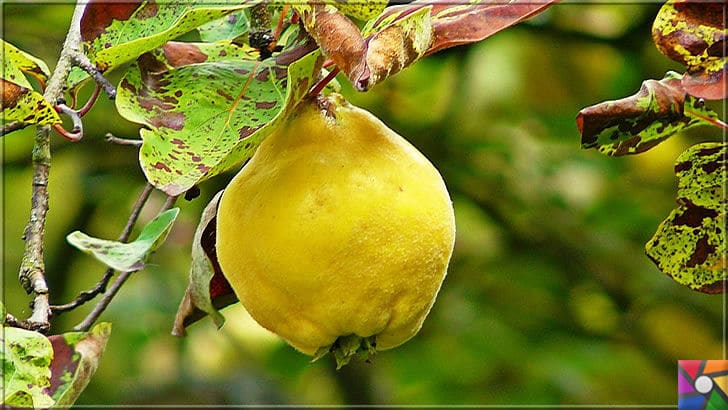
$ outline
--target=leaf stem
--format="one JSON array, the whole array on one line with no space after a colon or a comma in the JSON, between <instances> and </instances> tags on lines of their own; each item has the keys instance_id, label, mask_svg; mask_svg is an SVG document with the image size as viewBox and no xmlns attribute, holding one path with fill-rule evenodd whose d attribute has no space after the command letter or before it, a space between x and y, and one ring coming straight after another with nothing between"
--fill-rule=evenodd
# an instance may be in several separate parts
<instances>
[{"instance_id":1,"label":"leaf stem","mask_svg":"<svg viewBox=\"0 0 728 410\"><path fill-rule=\"evenodd\" d=\"M106 133L105 137L108 142L113 143L120 145L129 145L137 147L141 147L143 141L139 139L131 139L121 138L117 137L110 133Z\"/></svg>"},{"instance_id":2,"label":"leaf stem","mask_svg":"<svg viewBox=\"0 0 728 410\"><path fill-rule=\"evenodd\" d=\"M76 331L88 331L95 322L105 310L124 284L136 271L130 271L128 272L122 272L111 285L108 290L89 314L77 325L73 329ZM168 196L164 204L158 214L172 208L178 196Z\"/></svg>"},{"instance_id":3,"label":"leaf stem","mask_svg":"<svg viewBox=\"0 0 728 410\"><path fill-rule=\"evenodd\" d=\"M728 124L721 120L717 118L712 118L701 113L688 108L684 108L684 113L689 114L692 116L699 118L705 121L710 123L715 126L723 129L728 131Z\"/></svg>"},{"instance_id":4,"label":"leaf stem","mask_svg":"<svg viewBox=\"0 0 728 410\"><path fill-rule=\"evenodd\" d=\"M101 279L90 289L86 291L82 291L74 300L66 304L60 305L53 305L50 307L53 313L56 314L72 310L95 298L99 294L105 292L108 284L115 272L113 268L108 268L105 272ZM122 232L119 237L119 242L127 242L140 213L151 194L153 190L153 186L147 182L135 203L127 222Z\"/></svg>"},{"instance_id":5,"label":"leaf stem","mask_svg":"<svg viewBox=\"0 0 728 410\"><path fill-rule=\"evenodd\" d=\"M35 294L32 304L32 314L26 321L29 328L45 333L50 329L49 317L51 313L49 301L49 292L45 278L44 245L46 216L48 209L48 182L51 157L50 142L50 126L38 126L32 154L33 173L30 216L24 231L25 248L19 272L19 280L26 292ZM74 11L66 38L56 66L50 77L43 97L53 105L63 96L64 87L71 68L71 53L79 51L81 42L80 29L80 21L85 9L85 2L78 2Z\"/></svg>"},{"instance_id":6,"label":"leaf stem","mask_svg":"<svg viewBox=\"0 0 728 410\"><path fill-rule=\"evenodd\" d=\"M101 87L98 83L96 83L93 92L83 107L78 110L77 113L79 117L82 117L89 111L96 101L100 93Z\"/></svg>"}]
</instances>

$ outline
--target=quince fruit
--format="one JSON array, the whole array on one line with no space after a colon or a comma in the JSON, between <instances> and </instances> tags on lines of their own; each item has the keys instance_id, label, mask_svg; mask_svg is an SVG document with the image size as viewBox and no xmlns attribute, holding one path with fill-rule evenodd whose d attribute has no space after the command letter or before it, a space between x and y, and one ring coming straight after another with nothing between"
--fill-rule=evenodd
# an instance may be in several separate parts
<instances>
[{"instance_id":1,"label":"quince fruit","mask_svg":"<svg viewBox=\"0 0 728 410\"><path fill-rule=\"evenodd\" d=\"M221 269L243 305L259 324L277 334L299 351L317 358L333 351L339 367L355 356L362 357L403 344L418 332L440 289L454 245L455 223L451 200L440 174L420 152L370 113L349 104L339 95L312 97L303 101L278 129L263 141L252 158L232 180L223 193L217 215L216 250Z\"/></svg>"}]
</instances>

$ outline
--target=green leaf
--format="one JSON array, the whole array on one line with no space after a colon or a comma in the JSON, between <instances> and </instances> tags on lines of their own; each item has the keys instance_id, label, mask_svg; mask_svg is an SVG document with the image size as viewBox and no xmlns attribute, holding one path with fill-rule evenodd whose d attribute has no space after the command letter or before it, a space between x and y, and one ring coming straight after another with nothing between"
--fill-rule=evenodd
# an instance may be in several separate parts
<instances>
[{"instance_id":1,"label":"green leaf","mask_svg":"<svg viewBox=\"0 0 728 410\"><path fill-rule=\"evenodd\" d=\"M615 101L608 101L580 110L576 120L582 136L582 148L596 148L605 155L616 156L634 154L646 151L678 132L699 125L712 125L707 118L717 119L717 114L704 106L703 101L687 94L682 86L681 75L669 71L662 80L645 80L637 94Z\"/></svg>"},{"instance_id":2,"label":"green leaf","mask_svg":"<svg viewBox=\"0 0 728 410\"><path fill-rule=\"evenodd\" d=\"M305 96L320 74L323 59L317 51L295 61L287 67L276 62L275 58L258 61L257 52L248 47L241 47L228 43L199 43L181 45L165 46L164 53L148 53L140 57L122 79L115 104L120 114L131 121L144 124L149 128L140 130L143 142L140 152L140 164L149 182L169 195L178 195L203 180L218 174L249 158L263 139L274 130L281 119ZM171 61L170 55L182 54L182 59ZM185 53L171 52L180 48L187 48Z\"/></svg>"},{"instance_id":3,"label":"green leaf","mask_svg":"<svg viewBox=\"0 0 728 410\"><path fill-rule=\"evenodd\" d=\"M47 64L38 58L31 55L0 39L0 47L2 47L2 54L0 57L2 64L2 78L7 81L29 89L33 88L23 74L26 73L45 81L50 74Z\"/></svg>"},{"instance_id":4,"label":"green leaf","mask_svg":"<svg viewBox=\"0 0 728 410\"><path fill-rule=\"evenodd\" d=\"M728 64L725 54L725 44L727 32L725 16L725 2L701 2L669 1L660 10L653 24L652 35L654 43L663 54L687 67L687 71L683 79L683 85L687 92L696 97L716 100L725 98L728 94L726 71Z\"/></svg>"},{"instance_id":5,"label":"green leaf","mask_svg":"<svg viewBox=\"0 0 728 410\"><path fill-rule=\"evenodd\" d=\"M0 44L3 50L2 57L2 79L0 79L0 87L3 93L0 102L2 110L2 117L4 122L17 121L28 124L54 124L62 122L52 105L47 102L40 93L34 90L24 73L30 74L42 81L48 77L48 68L44 62L18 49L11 44L0 39Z\"/></svg>"},{"instance_id":6,"label":"green leaf","mask_svg":"<svg viewBox=\"0 0 728 410\"><path fill-rule=\"evenodd\" d=\"M81 21L81 34L84 48L90 60L102 72L106 72L134 59L146 52L152 50L177 37L211 21L224 17L227 13L244 8L259 2L259 0L246 1L223 0L212 3L205 0L178 2L148 2L112 3L102 0L93 0L88 4ZM77 67L71 73L68 80L69 86L74 87L89 76Z\"/></svg>"},{"instance_id":7,"label":"green leaf","mask_svg":"<svg viewBox=\"0 0 728 410\"><path fill-rule=\"evenodd\" d=\"M3 327L2 342L3 346L1 351L3 368L3 405L21 407L48 408L56 402L46 393L45 389L50 386L51 371L50 366L53 355L53 351L50 341L43 335L37 332L11 327Z\"/></svg>"},{"instance_id":8,"label":"green leaf","mask_svg":"<svg viewBox=\"0 0 728 410\"><path fill-rule=\"evenodd\" d=\"M679 156L676 162L675 170L678 178L678 208L673 210L666 220L661 223L656 233L646 245L647 254L661 270L679 283L695 290L707 293L717 293L726 292L727 285L726 281L728 269L726 265L728 246L726 242L726 212L728 208L728 201L725 197L726 188L728 143L704 143L695 145Z\"/></svg>"},{"instance_id":9,"label":"green leaf","mask_svg":"<svg viewBox=\"0 0 728 410\"><path fill-rule=\"evenodd\" d=\"M137 239L130 243L125 243L95 238L78 231L73 232L67 236L67 240L70 244L84 252L89 253L108 266L116 270L124 272L136 271L142 269L148 256L163 243L179 212L179 208L173 208L162 213L145 226Z\"/></svg>"},{"instance_id":10,"label":"green leaf","mask_svg":"<svg viewBox=\"0 0 728 410\"><path fill-rule=\"evenodd\" d=\"M365 1L357 0L337 0L331 3L344 14L360 20L365 21L375 18L383 12L388 3L388 0L369 0Z\"/></svg>"},{"instance_id":11,"label":"green leaf","mask_svg":"<svg viewBox=\"0 0 728 410\"><path fill-rule=\"evenodd\" d=\"M191 252L192 258L188 286L175 318L172 334L178 336L186 335L185 327L206 315L210 315L213 321L219 329L225 322L224 317L219 313L218 309L238 300L224 276L217 260L215 245L215 225L218 204L223 191L219 191L213 198L203 211L193 239Z\"/></svg>"},{"instance_id":12,"label":"green leaf","mask_svg":"<svg viewBox=\"0 0 728 410\"><path fill-rule=\"evenodd\" d=\"M202 42L213 42L223 40L231 40L245 33L249 30L249 23L244 10L240 10L227 15L224 17L210 22L199 27L198 29Z\"/></svg>"},{"instance_id":13,"label":"green leaf","mask_svg":"<svg viewBox=\"0 0 728 410\"><path fill-rule=\"evenodd\" d=\"M72 332L48 337L54 350L54 356L50 365L51 373L51 386L46 390L56 402L56 406L69 406L73 404L86 387L97 368L100 359L103 353L111 331L111 323L99 323L88 332Z\"/></svg>"}]
</instances>

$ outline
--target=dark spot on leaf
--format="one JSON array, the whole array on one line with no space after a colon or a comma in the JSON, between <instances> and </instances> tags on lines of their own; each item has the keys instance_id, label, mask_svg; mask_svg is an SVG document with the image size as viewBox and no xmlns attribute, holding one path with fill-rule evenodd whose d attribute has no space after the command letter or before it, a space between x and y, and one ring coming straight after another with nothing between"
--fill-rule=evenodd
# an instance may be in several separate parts
<instances>
[{"instance_id":1,"label":"dark spot on leaf","mask_svg":"<svg viewBox=\"0 0 728 410\"><path fill-rule=\"evenodd\" d=\"M210 171L211 167L208 166L203 164L198 164L195 168L203 173L206 173Z\"/></svg>"},{"instance_id":2,"label":"dark spot on leaf","mask_svg":"<svg viewBox=\"0 0 728 410\"><path fill-rule=\"evenodd\" d=\"M111 48L112 44L108 42L106 43L104 43L103 47L106 49Z\"/></svg>"},{"instance_id":3,"label":"dark spot on leaf","mask_svg":"<svg viewBox=\"0 0 728 410\"><path fill-rule=\"evenodd\" d=\"M201 157L200 157L196 155L192 155L191 158L191 160L194 162L198 162L202 160Z\"/></svg>"},{"instance_id":4,"label":"dark spot on leaf","mask_svg":"<svg viewBox=\"0 0 728 410\"><path fill-rule=\"evenodd\" d=\"M233 101L235 99L230 95L228 94L224 91L220 89L217 89L216 92L219 95L223 97L227 100L229 101Z\"/></svg>"},{"instance_id":5,"label":"dark spot on leaf","mask_svg":"<svg viewBox=\"0 0 728 410\"><path fill-rule=\"evenodd\" d=\"M701 168L707 173L711 173L718 169L720 166L718 162L717 161L713 161L702 165Z\"/></svg>"},{"instance_id":6,"label":"dark spot on leaf","mask_svg":"<svg viewBox=\"0 0 728 410\"><path fill-rule=\"evenodd\" d=\"M261 101L257 101L259 102L255 102L255 105L256 109L270 109L274 108L277 104L277 102L275 101L269 102Z\"/></svg>"},{"instance_id":7,"label":"dark spot on leaf","mask_svg":"<svg viewBox=\"0 0 728 410\"><path fill-rule=\"evenodd\" d=\"M287 69L279 66L275 66L272 68L276 80L281 80L287 78Z\"/></svg>"},{"instance_id":8,"label":"dark spot on leaf","mask_svg":"<svg viewBox=\"0 0 728 410\"><path fill-rule=\"evenodd\" d=\"M243 139L248 136L255 132L258 128L253 128L249 126L246 125L239 129L239 139Z\"/></svg>"},{"instance_id":9,"label":"dark spot on leaf","mask_svg":"<svg viewBox=\"0 0 728 410\"><path fill-rule=\"evenodd\" d=\"M250 71L246 69L242 69L243 68L239 69L234 69L234 73L235 72L241 75L246 75L250 73Z\"/></svg>"},{"instance_id":10,"label":"dark spot on leaf","mask_svg":"<svg viewBox=\"0 0 728 410\"><path fill-rule=\"evenodd\" d=\"M221 51L217 54L222 57L223 57L227 55L227 52L224 50L219 50Z\"/></svg>"},{"instance_id":11,"label":"dark spot on leaf","mask_svg":"<svg viewBox=\"0 0 728 410\"><path fill-rule=\"evenodd\" d=\"M707 208L691 204L683 208L683 213L674 218L674 224L678 226L686 226L696 228L701 227L705 218L714 218L718 215L717 211Z\"/></svg>"},{"instance_id":12,"label":"dark spot on leaf","mask_svg":"<svg viewBox=\"0 0 728 410\"><path fill-rule=\"evenodd\" d=\"M156 169L161 170L168 172L171 172L171 169L165 164L161 162L156 162L152 167Z\"/></svg>"},{"instance_id":13,"label":"dark spot on leaf","mask_svg":"<svg viewBox=\"0 0 728 410\"><path fill-rule=\"evenodd\" d=\"M180 131L184 128L184 124L186 117L184 113L178 112L168 112L166 113L162 113L150 118L149 121L153 126L158 127L164 127Z\"/></svg>"},{"instance_id":14,"label":"dark spot on leaf","mask_svg":"<svg viewBox=\"0 0 728 410\"><path fill-rule=\"evenodd\" d=\"M102 0L92 0L87 4L80 22L81 37L83 41L88 42L100 36L111 23L115 20L123 21L128 19L138 7L140 3L112 3Z\"/></svg>"},{"instance_id":15,"label":"dark spot on leaf","mask_svg":"<svg viewBox=\"0 0 728 410\"><path fill-rule=\"evenodd\" d=\"M152 111L156 107L157 107L164 111L168 111L174 108L175 106L171 104L165 104L157 99L151 98L139 98L138 100L139 106L148 111Z\"/></svg>"},{"instance_id":16,"label":"dark spot on leaf","mask_svg":"<svg viewBox=\"0 0 728 410\"><path fill-rule=\"evenodd\" d=\"M174 95L178 98L182 96L183 94L184 93L180 90L177 90Z\"/></svg>"},{"instance_id":17,"label":"dark spot on leaf","mask_svg":"<svg viewBox=\"0 0 728 410\"><path fill-rule=\"evenodd\" d=\"M708 259L708 257L714 253L716 249L716 246L708 243L708 235L702 237L697 241L695 246L695 250L688 261L686 263L686 267L694 267L703 263Z\"/></svg>"},{"instance_id":18,"label":"dark spot on leaf","mask_svg":"<svg viewBox=\"0 0 728 410\"><path fill-rule=\"evenodd\" d=\"M158 12L158 6L154 0L151 0L135 14L135 18L142 20L155 17Z\"/></svg>"},{"instance_id":19,"label":"dark spot on leaf","mask_svg":"<svg viewBox=\"0 0 728 410\"><path fill-rule=\"evenodd\" d=\"M171 144L175 145L180 149L186 149L190 147L185 143L185 142L178 138L175 138L170 141Z\"/></svg>"},{"instance_id":20,"label":"dark spot on leaf","mask_svg":"<svg viewBox=\"0 0 728 410\"><path fill-rule=\"evenodd\" d=\"M705 156L709 156L717 153L721 151L723 148L719 146L720 147L708 148L702 149L697 152L697 155L703 157Z\"/></svg>"},{"instance_id":21,"label":"dark spot on leaf","mask_svg":"<svg viewBox=\"0 0 728 410\"><path fill-rule=\"evenodd\" d=\"M125 78L121 81L120 86L120 87L124 89L129 90L132 95L136 95L137 93L137 91L135 87Z\"/></svg>"},{"instance_id":22,"label":"dark spot on leaf","mask_svg":"<svg viewBox=\"0 0 728 410\"><path fill-rule=\"evenodd\" d=\"M675 173L677 173L689 170L692 166L692 161L686 161L675 165Z\"/></svg>"},{"instance_id":23,"label":"dark spot on leaf","mask_svg":"<svg viewBox=\"0 0 728 410\"><path fill-rule=\"evenodd\" d=\"M265 69L261 69L255 76L255 79L261 82L266 82L268 81L270 77L270 73L268 69L264 68Z\"/></svg>"}]
</instances>

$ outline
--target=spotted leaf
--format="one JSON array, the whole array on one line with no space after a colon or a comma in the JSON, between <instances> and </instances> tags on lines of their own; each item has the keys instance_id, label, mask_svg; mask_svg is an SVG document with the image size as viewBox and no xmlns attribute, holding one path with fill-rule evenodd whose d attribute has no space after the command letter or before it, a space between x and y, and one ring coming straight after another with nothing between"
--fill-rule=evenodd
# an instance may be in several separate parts
<instances>
[{"instance_id":1,"label":"spotted leaf","mask_svg":"<svg viewBox=\"0 0 728 410\"><path fill-rule=\"evenodd\" d=\"M120 3L110 3L104 0L90 0L81 19L81 33L84 49L92 63L102 72L106 72L134 59L146 52L152 50L177 37L211 21L222 18L228 13L256 4L259 0L242 1L236 0L222 0L214 2L199 0L180 2L135 1ZM75 86L89 76L76 67L71 73L68 80L69 85Z\"/></svg>"},{"instance_id":2,"label":"spotted leaf","mask_svg":"<svg viewBox=\"0 0 728 410\"><path fill-rule=\"evenodd\" d=\"M2 403L3 407L30 408L47 408L54 404L55 400L44 390L51 385L51 373L50 366L53 355L53 349L48 339L42 333L11 327L3 327L0 337L2 345L0 356L2 360Z\"/></svg>"},{"instance_id":3,"label":"spotted leaf","mask_svg":"<svg viewBox=\"0 0 728 410\"><path fill-rule=\"evenodd\" d=\"M433 32L433 40L426 54L428 55L444 49L459 45L480 41L500 31L543 11L558 0L473 0L461 2L448 0L416 0L408 4L388 8L378 17L374 25L381 25L385 22L400 18L425 7L430 9Z\"/></svg>"},{"instance_id":4,"label":"spotted leaf","mask_svg":"<svg viewBox=\"0 0 728 410\"><path fill-rule=\"evenodd\" d=\"M223 274L218 262L215 245L216 235L216 218L218 203L223 191L219 191L203 211L192 244L192 262L188 287L178 310L175 320L172 333L177 336L184 336L186 327L209 314L219 329L224 323L224 318L217 310L223 307L236 302L237 298Z\"/></svg>"},{"instance_id":5,"label":"spotted leaf","mask_svg":"<svg viewBox=\"0 0 728 410\"><path fill-rule=\"evenodd\" d=\"M717 293L726 292L728 287L728 268L725 263L728 250L726 238L726 212L728 208L728 200L725 195L726 190L728 143L703 143L692 147L677 158L675 169L678 180L678 191L677 200L679 207L673 210L666 220L661 223L656 233L646 245L647 254L661 270L679 283L697 291L708 293Z\"/></svg>"},{"instance_id":6,"label":"spotted leaf","mask_svg":"<svg viewBox=\"0 0 728 410\"><path fill-rule=\"evenodd\" d=\"M672 0L662 6L653 24L652 33L653 40L659 50L668 57L686 66L687 70L682 80L686 92L696 97L708 99L724 99L727 95L728 86L726 75L728 60L725 53L726 29L726 2L684 1L676 1Z\"/></svg>"},{"instance_id":7,"label":"spotted leaf","mask_svg":"<svg viewBox=\"0 0 728 410\"><path fill-rule=\"evenodd\" d=\"M617 156L640 153L653 147L681 130L703 124L711 124L708 120L717 118L716 114L704 106L703 101L687 94L683 88L680 75L670 71L663 80L645 80L637 94L615 101L608 101L580 110L576 120L581 135L582 148L596 148L606 155Z\"/></svg>"},{"instance_id":8,"label":"spotted leaf","mask_svg":"<svg viewBox=\"0 0 728 410\"><path fill-rule=\"evenodd\" d=\"M2 48L2 76L0 83L2 90L2 98L0 105L4 122L17 121L27 124L56 124L62 122L58 114L50 103L45 100L41 94L33 89L25 74L30 74L42 82L48 77L48 68L44 62L18 49L11 44L0 39L0 44Z\"/></svg>"},{"instance_id":9,"label":"spotted leaf","mask_svg":"<svg viewBox=\"0 0 728 410\"><path fill-rule=\"evenodd\" d=\"M124 272L136 271L142 269L148 256L164 242L179 212L179 208L173 208L162 213L145 226L136 240L129 243L125 243L95 238L78 231L73 232L66 237L69 243L80 250L91 254L106 265L116 270Z\"/></svg>"},{"instance_id":10,"label":"spotted leaf","mask_svg":"<svg viewBox=\"0 0 728 410\"><path fill-rule=\"evenodd\" d=\"M111 323L99 323L88 332L72 332L48 337L53 349L53 358L50 364L51 375L50 385L45 391L56 401L55 406L69 406L73 404L88 384L96 370L100 359L104 351L111 329Z\"/></svg>"},{"instance_id":11,"label":"spotted leaf","mask_svg":"<svg viewBox=\"0 0 728 410\"><path fill-rule=\"evenodd\" d=\"M240 10L227 15L225 17L212 21L201 26L197 29L200 35L201 40L205 42L212 42L222 40L231 40L245 33L249 30L249 23L246 15L244 11Z\"/></svg>"},{"instance_id":12,"label":"spotted leaf","mask_svg":"<svg viewBox=\"0 0 728 410\"><path fill-rule=\"evenodd\" d=\"M203 180L226 170L250 157L258 145L276 126L280 118L304 96L319 76L323 59L317 51L287 66L280 64L277 57L258 62L256 50L227 43L179 44L172 48L184 50L177 61L172 61L170 47L165 47L162 52L144 54L127 72L121 81L116 103L119 114L132 121L143 124L148 128L140 130L143 142L140 152L140 164L149 182L170 195L178 195Z\"/></svg>"}]
</instances>

